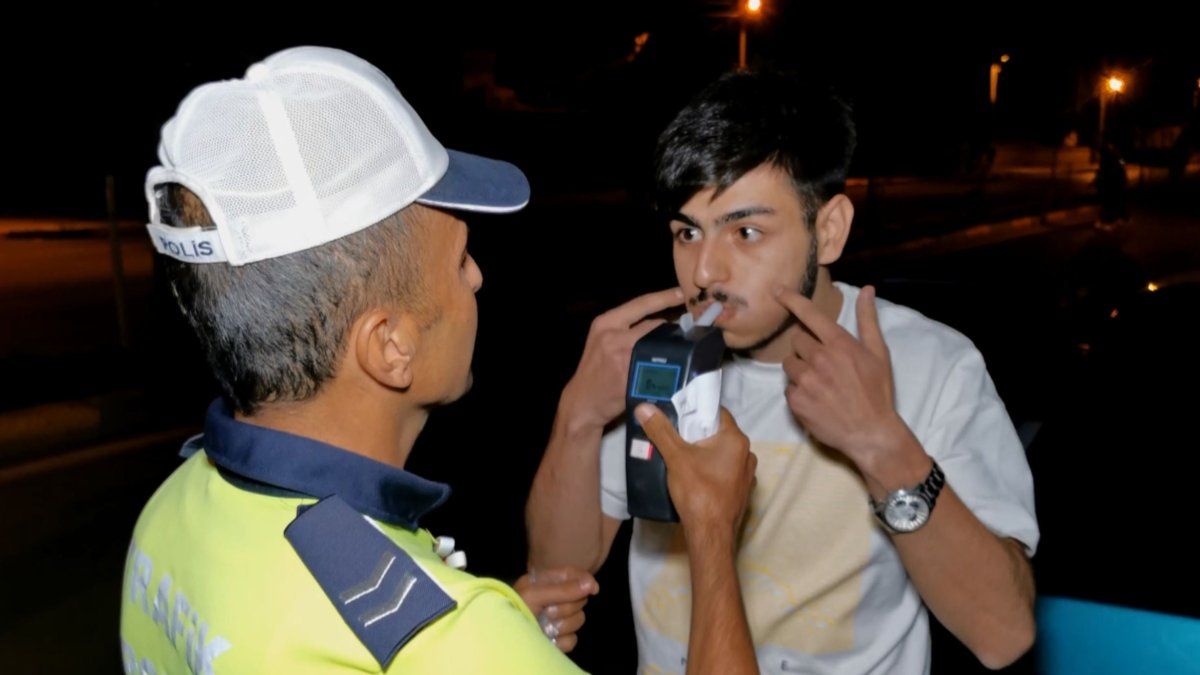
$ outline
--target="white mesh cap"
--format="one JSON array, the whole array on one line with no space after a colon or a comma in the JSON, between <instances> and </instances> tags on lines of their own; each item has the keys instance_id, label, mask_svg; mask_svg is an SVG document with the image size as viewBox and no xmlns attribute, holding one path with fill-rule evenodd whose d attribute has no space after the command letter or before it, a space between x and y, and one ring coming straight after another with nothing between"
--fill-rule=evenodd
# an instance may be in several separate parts
<instances>
[{"instance_id":1,"label":"white mesh cap","mask_svg":"<svg viewBox=\"0 0 1200 675\"><path fill-rule=\"evenodd\" d=\"M444 208L500 213L517 211L529 201L529 185L524 175L512 164L447 150L436 140L387 76L366 61L341 50L317 47L298 47L278 52L249 68L244 79L213 82L192 90L162 130L158 154L161 164L148 172L145 189L151 213L147 229L158 252L186 262L224 262L240 265L312 248L362 229L416 202ZM156 189L166 183L178 183L196 193L216 223L216 230L172 227L161 222Z\"/></svg>"}]
</instances>

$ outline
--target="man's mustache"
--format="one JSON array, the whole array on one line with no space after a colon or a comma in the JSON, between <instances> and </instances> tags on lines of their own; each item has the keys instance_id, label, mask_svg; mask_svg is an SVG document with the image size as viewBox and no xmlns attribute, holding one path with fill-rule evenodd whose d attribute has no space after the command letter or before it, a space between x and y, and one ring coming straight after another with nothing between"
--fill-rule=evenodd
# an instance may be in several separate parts
<instances>
[{"instance_id":1,"label":"man's mustache","mask_svg":"<svg viewBox=\"0 0 1200 675\"><path fill-rule=\"evenodd\" d=\"M686 302L689 307L695 307L707 301L709 297L725 306L736 306L747 307L748 303L745 299L739 296L730 294L722 289L715 289L711 291L708 289L702 289L697 295Z\"/></svg>"}]
</instances>

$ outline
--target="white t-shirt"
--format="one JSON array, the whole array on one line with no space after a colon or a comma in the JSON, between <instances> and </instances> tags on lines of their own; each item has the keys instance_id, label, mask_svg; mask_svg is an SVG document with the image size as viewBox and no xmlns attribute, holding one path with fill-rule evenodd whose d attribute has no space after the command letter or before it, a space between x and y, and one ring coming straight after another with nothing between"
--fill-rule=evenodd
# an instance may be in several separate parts
<instances>
[{"instance_id":1,"label":"white t-shirt","mask_svg":"<svg viewBox=\"0 0 1200 675\"><path fill-rule=\"evenodd\" d=\"M762 673L915 674L930 671L929 617L894 547L869 510L867 489L853 464L836 451L814 445L792 415L785 400L786 376L780 365L737 359L723 367L722 402L749 438L758 460L757 485L751 499L737 561L742 593ZM897 411L943 469L956 494L993 533L1021 541L1031 556L1040 538L1034 510L1032 477L1021 444L977 349L961 334L910 309L878 299L878 317L893 363ZM637 519L630 548L629 575L641 673L680 673L685 672L691 596L686 550L679 525ZM605 435L601 447L602 510L612 518L628 519L625 474L625 430L623 425ZM856 288L838 282L844 301L837 323L857 337Z\"/></svg>"}]
</instances>

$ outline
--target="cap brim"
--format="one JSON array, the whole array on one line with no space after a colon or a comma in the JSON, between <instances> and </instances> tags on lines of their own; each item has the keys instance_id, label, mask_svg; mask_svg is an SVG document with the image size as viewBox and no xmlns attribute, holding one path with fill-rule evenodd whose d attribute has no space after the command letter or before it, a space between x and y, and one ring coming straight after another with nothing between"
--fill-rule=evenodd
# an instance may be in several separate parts
<instances>
[{"instance_id":1,"label":"cap brim","mask_svg":"<svg viewBox=\"0 0 1200 675\"><path fill-rule=\"evenodd\" d=\"M416 200L418 203L441 208L489 213L511 213L519 210L528 204L530 193L528 180L520 169L509 163L447 149L449 157L449 166L444 176L436 185Z\"/></svg>"}]
</instances>

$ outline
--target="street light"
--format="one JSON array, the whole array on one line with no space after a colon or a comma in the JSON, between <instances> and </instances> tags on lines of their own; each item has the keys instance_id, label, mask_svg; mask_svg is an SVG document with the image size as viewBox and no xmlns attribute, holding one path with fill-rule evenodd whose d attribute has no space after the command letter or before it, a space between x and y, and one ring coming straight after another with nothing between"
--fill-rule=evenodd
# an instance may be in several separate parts
<instances>
[{"instance_id":1,"label":"street light","mask_svg":"<svg viewBox=\"0 0 1200 675\"><path fill-rule=\"evenodd\" d=\"M738 69L743 71L747 69L747 21L751 18L757 18L761 13L763 8L763 4L762 0L746 0L743 5L743 10L740 14L741 19L740 23L739 40L739 54Z\"/></svg>"},{"instance_id":2,"label":"street light","mask_svg":"<svg viewBox=\"0 0 1200 675\"><path fill-rule=\"evenodd\" d=\"M1125 78L1117 74L1112 74L1105 78L1100 94L1099 116L1097 148L1102 148L1104 143L1104 134L1106 125L1107 109L1108 102L1110 98L1114 99L1119 94L1124 92L1127 83Z\"/></svg>"},{"instance_id":3,"label":"street light","mask_svg":"<svg viewBox=\"0 0 1200 675\"><path fill-rule=\"evenodd\" d=\"M992 106L996 105L998 97L998 83L999 77L1002 71L1002 64L1007 64L1011 59L1010 54L1004 54L1000 56L999 62L993 62L990 67L989 76L989 99Z\"/></svg>"}]
</instances>

